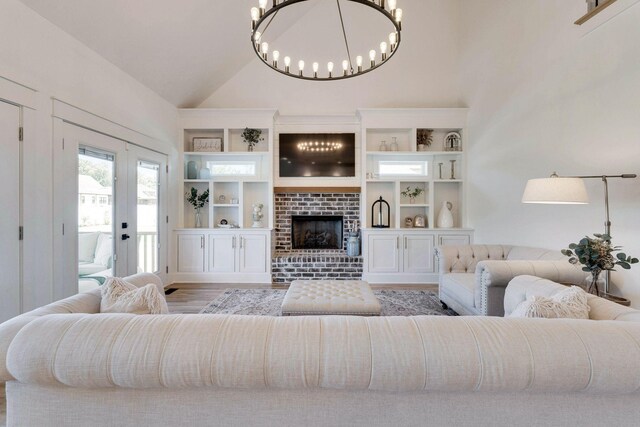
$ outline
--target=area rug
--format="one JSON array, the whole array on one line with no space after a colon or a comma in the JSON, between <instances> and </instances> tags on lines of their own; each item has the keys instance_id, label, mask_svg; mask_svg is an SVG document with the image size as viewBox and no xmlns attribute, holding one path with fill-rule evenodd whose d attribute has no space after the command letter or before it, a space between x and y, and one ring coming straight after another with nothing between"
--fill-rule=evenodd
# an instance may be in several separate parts
<instances>
[{"instance_id":1,"label":"area rug","mask_svg":"<svg viewBox=\"0 0 640 427\"><path fill-rule=\"evenodd\" d=\"M221 296L207 305L200 313L205 314L225 314L248 315L281 316L281 305L287 290L267 289L226 289ZM437 294L431 291L411 290L375 290L374 294L381 303L381 316L388 316L444 315L449 316L458 315L452 310L442 308Z\"/></svg>"}]
</instances>

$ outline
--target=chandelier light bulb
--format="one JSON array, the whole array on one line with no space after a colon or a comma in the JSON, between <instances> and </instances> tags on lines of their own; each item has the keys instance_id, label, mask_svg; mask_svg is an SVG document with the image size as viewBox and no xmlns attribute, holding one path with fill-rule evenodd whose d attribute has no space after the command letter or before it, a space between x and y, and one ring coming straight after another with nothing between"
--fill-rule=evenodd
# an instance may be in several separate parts
<instances>
[{"instance_id":1,"label":"chandelier light bulb","mask_svg":"<svg viewBox=\"0 0 640 427\"><path fill-rule=\"evenodd\" d=\"M391 51L393 51L397 42L397 34L394 32L393 32L389 34L389 41L391 49Z\"/></svg>"},{"instance_id":2,"label":"chandelier light bulb","mask_svg":"<svg viewBox=\"0 0 640 427\"><path fill-rule=\"evenodd\" d=\"M261 33L258 31L257 30L254 34L254 42L258 45L259 45L261 38Z\"/></svg>"},{"instance_id":3,"label":"chandelier light bulb","mask_svg":"<svg viewBox=\"0 0 640 427\"><path fill-rule=\"evenodd\" d=\"M329 75L330 79L332 77L332 73L334 68L334 64L333 62L329 62L327 65L328 73L329 71Z\"/></svg>"},{"instance_id":4,"label":"chandelier light bulb","mask_svg":"<svg viewBox=\"0 0 640 427\"><path fill-rule=\"evenodd\" d=\"M298 62L299 74L301 76L302 76L304 71L305 63L303 60L301 60Z\"/></svg>"},{"instance_id":5,"label":"chandelier light bulb","mask_svg":"<svg viewBox=\"0 0 640 427\"><path fill-rule=\"evenodd\" d=\"M382 58L382 61L385 61L387 56L387 44L386 42L382 42L380 45L380 50Z\"/></svg>"},{"instance_id":6,"label":"chandelier light bulb","mask_svg":"<svg viewBox=\"0 0 640 427\"><path fill-rule=\"evenodd\" d=\"M403 14L402 9L398 8L395 12L395 19L401 31L402 28L402 18Z\"/></svg>"},{"instance_id":7,"label":"chandelier light bulb","mask_svg":"<svg viewBox=\"0 0 640 427\"><path fill-rule=\"evenodd\" d=\"M361 56L357 56L356 58L356 62L359 74L361 71L362 73L363 57Z\"/></svg>"},{"instance_id":8,"label":"chandelier light bulb","mask_svg":"<svg viewBox=\"0 0 640 427\"><path fill-rule=\"evenodd\" d=\"M267 4L267 0L259 0L259 6L261 9L265 9Z\"/></svg>"},{"instance_id":9,"label":"chandelier light bulb","mask_svg":"<svg viewBox=\"0 0 640 427\"><path fill-rule=\"evenodd\" d=\"M260 12L258 8L254 7L252 8L251 9L251 18L254 23L258 20L260 16Z\"/></svg>"},{"instance_id":10,"label":"chandelier light bulb","mask_svg":"<svg viewBox=\"0 0 640 427\"><path fill-rule=\"evenodd\" d=\"M343 75L346 77L349 66L349 62L348 60L344 60L342 63L343 71Z\"/></svg>"},{"instance_id":11,"label":"chandelier light bulb","mask_svg":"<svg viewBox=\"0 0 640 427\"><path fill-rule=\"evenodd\" d=\"M388 0L389 9L393 12L395 10L396 10L397 5L397 1L395 0Z\"/></svg>"},{"instance_id":12,"label":"chandelier light bulb","mask_svg":"<svg viewBox=\"0 0 640 427\"><path fill-rule=\"evenodd\" d=\"M272 52L273 61L273 65L276 69L278 66L278 61L280 56L280 52L276 50Z\"/></svg>"},{"instance_id":13,"label":"chandelier light bulb","mask_svg":"<svg viewBox=\"0 0 640 427\"><path fill-rule=\"evenodd\" d=\"M291 58L289 56L285 56L284 58L285 68L285 72L288 73L289 73L290 69Z\"/></svg>"},{"instance_id":14,"label":"chandelier light bulb","mask_svg":"<svg viewBox=\"0 0 640 427\"><path fill-rule=\"evenodd\" d=\"M318 62L314 62L312 65L314 74L314 78L315 78L319 77L317 75L319 68L319 64Z\"/></svg>"},{"instance_id":15,"label":"chandelier light bulb","mask_svg":"<svg viewBox=\"0 0 640 427\"><path fill-rule=\"evenodd\" d=\"M269 46L267 42L263 42L261 45L261 51L265 60L267 60L267 58Z\"/></svg>"},{"instance_id":16,"label":"chandelier light bulb","mask_svg":"<svg viewBox=\"0 0 640 427\"><path fill-rule=\"evenodd\" d=\"M369 53L370 60L371 64L371 67L373 67L375 66L375 62L376 56L377 55L375 50L371 50Z\"/></svg>"}]
</instances>

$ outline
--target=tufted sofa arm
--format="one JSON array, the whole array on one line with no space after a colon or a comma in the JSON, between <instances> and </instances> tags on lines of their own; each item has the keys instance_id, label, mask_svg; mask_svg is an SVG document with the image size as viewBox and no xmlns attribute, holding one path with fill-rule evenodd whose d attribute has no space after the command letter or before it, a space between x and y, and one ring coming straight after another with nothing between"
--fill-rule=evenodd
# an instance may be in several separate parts
<instances>
[{"instance_id":1,"label":"tufted sofa arm","mask_svg":"<svg viewBox=\"0 0 640 427\"><path fill-rule=\"evenodd\" d=\"M76 313L93 314L100 312L101 294L101 289L99 288L87 292L79 293L23 314L0 324L0 383L14 379L6 368L6 357L9 346L17 334L27 325L33 321L47 315L54 314L72 314ZM161 292L164 296L164 288L161 279L156 275L149 273L139 273L125 278L124 279L135 286L140 287L153 283Z\"/></svg>"},{"instance_id":2,"label":"tufted sofa arm","mask_svg":"<svg viewBox=\"0 0 640 427\"><path fill-rule=\"evenodd\" d=\"M474 273L478 262L488 260L506 260L513 246L501 245L464 245L462 246L443 246L436 248L436 255L438 259L440 274L455 273Z\"/></svg>"},{"instance_id":3,"label":"tufted sofa arm","mask_svg":"<svg viewBox=\"0 0 640 427\"><path fill-rule=\"evenodd\" d=\"M478 261L475 273L475 295L476 307L480 303L480 310L482 315L499 316L504 315L504 295L505 289L511 280L520 275L528 275L546 279L565 284L584 285L588 275L579 268L566 261L540 260L529 261L517 260L493 261Z\"/></svg>"}]
</instances>

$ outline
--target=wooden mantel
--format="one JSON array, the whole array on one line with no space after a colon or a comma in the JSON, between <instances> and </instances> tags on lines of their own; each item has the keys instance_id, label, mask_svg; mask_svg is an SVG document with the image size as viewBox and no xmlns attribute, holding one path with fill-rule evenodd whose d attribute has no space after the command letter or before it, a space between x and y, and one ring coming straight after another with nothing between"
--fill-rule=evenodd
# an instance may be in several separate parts
<instances>
[{"instance_id":1,"label":"wooden mantel","mask_svg":"<svg viewBox=\"0 0 640 427\"><path fill-rule=\"evenodd\" d=\"M321 187L274 187L274 193L361 193L361 187L329 187L323 186Z\"/></svg>"}]
</instances>

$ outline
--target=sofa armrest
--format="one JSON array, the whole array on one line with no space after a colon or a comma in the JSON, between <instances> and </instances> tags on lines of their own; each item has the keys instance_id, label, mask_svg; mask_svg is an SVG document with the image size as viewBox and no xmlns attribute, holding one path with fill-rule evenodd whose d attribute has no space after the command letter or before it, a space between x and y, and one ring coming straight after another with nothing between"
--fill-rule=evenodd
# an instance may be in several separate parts
<instances>
[{"instance_id":1,"label":"sofa armrest","mask_svg":"<svg viewBox=\"0 0 640 427\"><path fill-rule=\"evenodd\" d=\"M511 280L520 275L530 275L566 284L583 285L588 275L579 268L565 261L523 261L509 260L507 261L482 261L478 263L475 273L476 277L475 298L476 304L480 303L480 310L483 315L504 316L504 291Z\"/></svg>"},{"instance_id":2,"label":"sofa armrest","mask_svg":"<svg viewBox=\"0 0 640 427\"><path fill-rule=\"evenodd\" d=\"M505 291L504 300L504 305L505 317L512 313L517 305L533 296L551 297L567 287L550 280L532 276L523 275L517 277L510 281ZM640 311L632 308L621 305L603 298L588 294L587 302L590 308L589 318L593 320L609 320L632 321L640 321Z\"/></svg>"},{"instance_id":3,"label":"sofa armrest","mask_svg":"<svg viewBox=\"0 0 640 427\"><path fill-rule=\"evenodd\" d=\"M473 273L479 261L488 260L505 260L513 246L497 245L462 245L460 246L441 246L436 248L436 254L439 264L439 270L440 274L455 273Z\"/></svg>"},{"instance_id":4,"label":"sofa armrest","mask_svg":"<svg viewBox=\"0 0 640 427\"><path fill-rule=\"evenodd\" d=\"M150 273L138 273L124 278L123 279L127 282L137 287L142 287L148 284L155 284L161 294L161 295L165 295L164 289L164 285L161 279L157 275Z\"/></svg>"}]
</instances>

